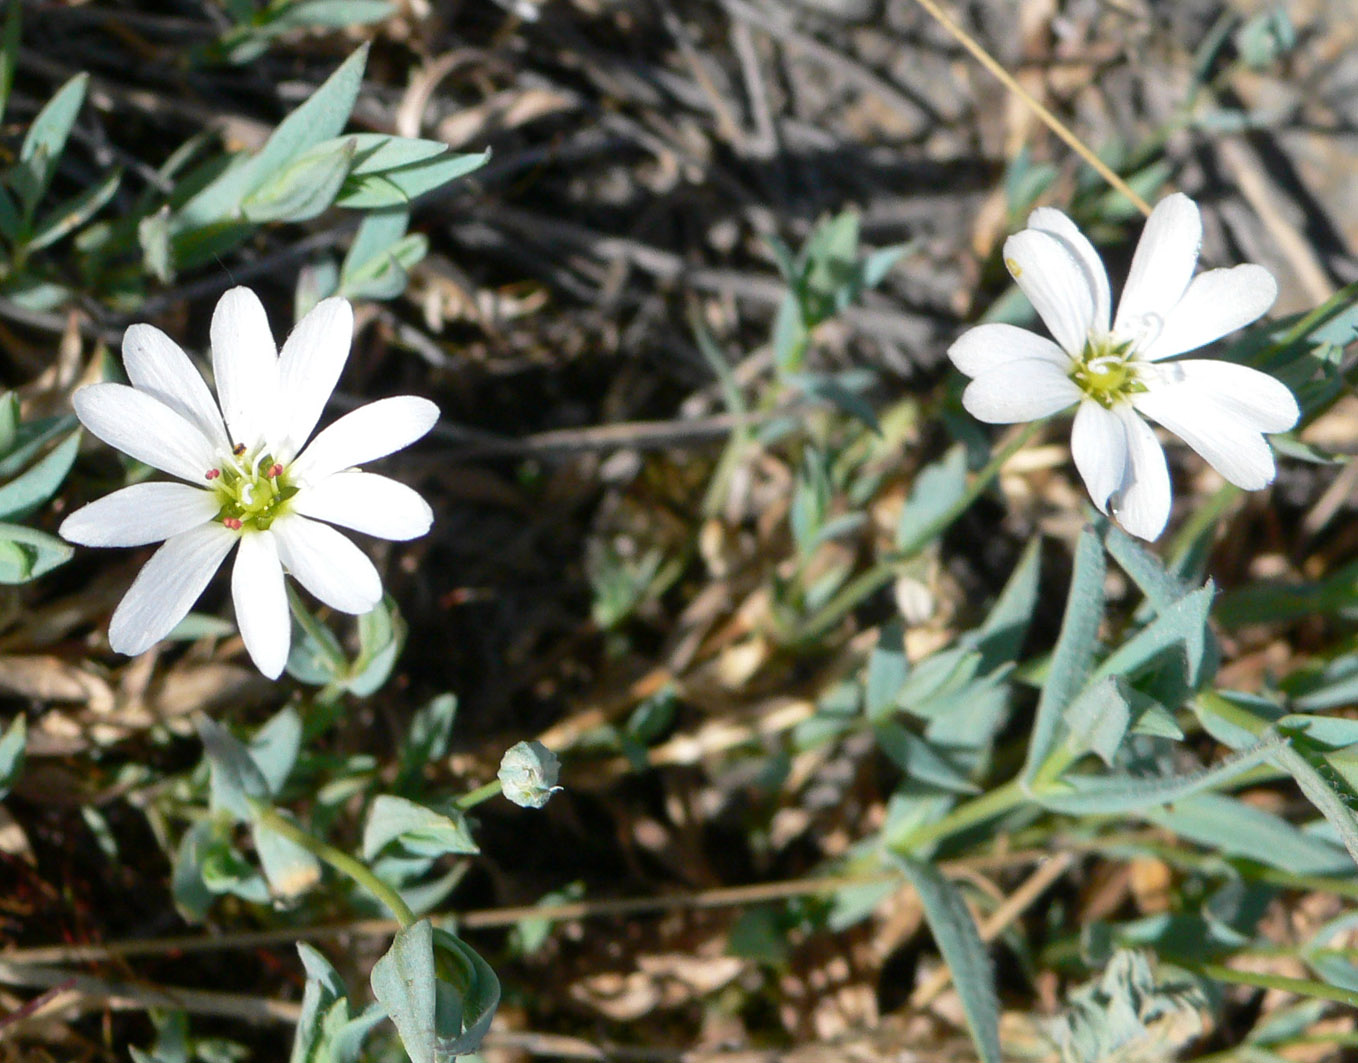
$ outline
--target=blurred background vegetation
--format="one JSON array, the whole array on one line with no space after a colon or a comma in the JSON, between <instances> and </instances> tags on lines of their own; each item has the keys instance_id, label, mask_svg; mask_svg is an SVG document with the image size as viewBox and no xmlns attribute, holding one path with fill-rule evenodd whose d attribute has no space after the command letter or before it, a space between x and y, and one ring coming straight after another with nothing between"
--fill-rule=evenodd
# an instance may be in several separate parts
<instances>
[{"instance_id":1,"label":"blurred background vegetation","mask_svg":"<svg viewBox=\"0 0 1358 1063\"><path fill-rule=\"evenodd\" d=\"M1018 771L1088 512L1059 428L1039 435L971 498L964 483L989 458L990 434L962 416L945 350L965 322L1032 318L999 262L998 246L1038 202L1067 209L1123 274L1141 218L972 60L914 0L348 0L9 2L0 71L0 485L0 712L28 722L0 834L0 1059L281 1059L305 982L292 942L309 935L358 996L392 929L379 905L343 883L285 898L254 870L249 839L211 815L195 712L266 749L286 733L279 801L342 849L358 848L370 798L380 791L457 814L455 799L491 781L505 748L534 736L562 755L564 788L542 812L478 803L466 832L375 857L377 871L456 923L498 973L504 994L484 1059L946 1060L974 1058L971 1002L951 986L921 900L875 853L906 838L962 888L989 947L1006 1052L1018 1059L1358 1059L1358 877L1293 781L1261 764L1228 781L1231 805L1133 815L1040 810L923 840L944 815ZM1204 206L1206 266L1260 261L1280 279L1279 328L1243 340L1242 358L1284 337L1311 361L1306 431L1282 443L1275 489L1245 498L1175 447L1176 515L1158 553L1187 584L1216 580L1216 683L1306 713L1354 716L1357 405L1345 384L1358 276L1358 23L1348 2L976 0L952 8L980 42L1148 200L1181 189ZM122 329L149 320L201 354L216 297L238 282L259 290L279 336L318 298L340 292L357 304L355 348L330 414L391 393L425 394L444 412L432 436L387 466L432 501L437 524L422 541L373 545L390 602L360 625L322 616L277 686L253 673L234 633L220 580L173 642L132 661L107 651L106 619L146 553L76 554L51 535L64 512L145 472L75 434L68 396L77 384L115 374ZM1126 548L1101 582L1109 644L1147 621L1145 569ZM1180 773L1219 761L1230 739L1195 723L1161 760ZM1342 797L1353 789L1348 732L1310 752ZM377 1031L364 1058L401 1059L394 1035ZM1150 719L1138 741L1187 723Z\"/></svg>"}]
</instances>

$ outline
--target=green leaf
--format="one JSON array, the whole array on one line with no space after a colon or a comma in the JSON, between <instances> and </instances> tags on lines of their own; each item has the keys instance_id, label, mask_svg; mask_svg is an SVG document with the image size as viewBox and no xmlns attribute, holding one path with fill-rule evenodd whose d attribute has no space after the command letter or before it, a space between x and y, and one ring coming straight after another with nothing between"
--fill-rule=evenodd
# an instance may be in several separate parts
<instances>
[{"instance_id":1,"label":"green leaf","mask_svg":"<svg viewBox=\"0 0 1358 1063\"><path fill-rule=\"evenodd\" d=\"M1352 875L1352 861L1343 849L1300 830L1281 818L1256 807L1220 794L1200 793L1166 806L1147 809L1141 814L1147 819L1174 832L1184 838L1215 849L1227 855L1244 857L1265 865L1298 874Z\"/></svg>"},{"instance_id":2,"label":"green leaf","mask_svg":"<svg viewBox=\"0 0 1358 1063\"><path fill-rule=\"evenodd\" d=\"M1212 638L1208 625L1215 588L1210 580L1206 586L1182 598L1163 610L1158 617L1115 651L1100 665L1095 674L1097 679L1116 675L1129 676L1143 669L1169 648L1181 649L1186 666L1186 679L1190 689L1195 689L1202 683Z\"/></svg>"},{"instance_id":3,"label":"green leaf","mask_svg":"<svg viewBox=\"0 0 1358 1063\"><path fill-rule=\"evenodd\" d=\"M407 788L416 784L426 766L442 758L448 751L458 706L457 698L451 694L443 694L434 698L415 713L400 751L400 766L397 778L397 789Z\"/></svg>"},{"instance_id":4,"label":"green leaf","mask_svg":"<svg viewBox=\"0 0 1358 1063\"><path fill-rule=\"evenodd\" d=\"M1002 1063L999 1029L999 1009L992 966L975 924L959 891L934 866L892 854L892 860L904 873L916 890L935 941L951 972L973 1040L982 1063Z\"/></svg>"},{"instance_id":5,"label":"green leaf","mask_svg":"<svg viewBox=\"0 0 1358 1063\"><path fill-rule=\"evenodd\" d=\"M1178 801L1220 785L1277 755L1284 743L1280 737L1274 736L1252 748L1227 758L1211 769L1174 776L1136 776L1121 774L1102 776L1070 776L1032 792L1033 799L1053 811L1082 815L1113 814L1144 810Z\"/></svg>"},{"instance_id":6,"label":"green leaf","mask_svg":"<svg viewBox=\"0 0 1358 1063\"><path fill-rule=\"evenodd\" d=\"M910 669L904 646L904 627L900 619L892 619L881 627L877 645L868 660L864 689L864 710L870 722L877 723L889 718L898 706L898 699L908 677Z\"/></svg>"},{"instance_id":7,"label":"green leaf","mask_svg":"<svg viewBox=\"0 0 1358 1063\"><path fill-rule=\"evenodd\" d=\"M847 371L832 375L788 372L784 374L784 379L810 399L824 402L860 421L876 434L881 436L881 428L875 411L867 400L860 393L863 385L872 382Z\"/></svg>"},{"instance_id":8,"label":"green leaf","mask_svg":"<svg viewBox=\"0 0 1358 1063\"><path fill-rule=\"evenodd\" d=\"M1131 722L1131 707L1129 695L1120 677L1110 676L1091 682L1067 707L1063 715L1067 732L1067 746L1079 755L1091 750L1110 767Z\"/></svg>"},{"instance_id":9,"label":"green leaf","mask_svg":"<svg viewBox=\"0 0 1358 1063\"><path fill-rule=\"evenodd\" d=\"M406 627L395 607L394 602L388 595L374 609L358 617L360 649L344 683L346 690L358 697L367 697L376 692L388 679L405 641Z\"/></svg>"},{"instance_id":10,"label":"green leaf","mask_svg":"<svg viewBox=\"0 0 1358 1063\"><path fill-rule=\"evenodd\" d=\"M314 887L321 879L321 867L318 858L307 849L259 822L251 824L252 836L257 854L272 895L283 900L291 901Z\"/></svg>"},{"instance_id":11,"label":"green leaf","mask_svg":"<svg viewBox=\"0 0 1358 1063\"><path fill-rule=\"evenodd\" d=\"M319 951L304 942L297 942L297 948L307 976L289 1063L318 1063L324 1019L337 1002L344 1002L347 1015L347 990L337 971Z\"/></svg>"},{"instance_id":12,"label":"green leaf","mask_svg":"<svg viewBox=\"0 0 1358 1063\"><path fill-rule=\"evenodd\" d=\"M1105 565L1103 547L1091 528L1085 527L1077 544L1074 569L1061 628L1041 695L1021 777L1025 784L1031 784L1055 747L1063 715L1073 698L1084 688L1098 643L1098 630L1103 614Z\"/></svg>"},{"instance_id":13,"label":"green leaf","mask_svg":"<svg viewBox=\"0 0 1358 1063\"><path fill-rule=\"evenodd\" d=\"M171 885L175 905L184 917L191 922L203 922L215 898L215 894L205 885L203 871L208 855L220 848L212 818L203 818L192 825L181 838L174 857Z\"/></svg>"},{"instance_id":14,"label":"green leaf","mask_svg":"<svg viewBox=\"0 0 1358 1063\"><path fill-rule=\"evenodd\" d=\"M363 835L362 848L364 859L371 861L387 844L399 839L403 848L415 855L434 857L450 854L476 854L479 850L467 829L464 817L459 813L447 815L400 797L380 794L372 803Z\"/></svg>"},{"instance_id":15,"label":"green leaf","mask_svg":"<svg viewBox=\"0 0 1358 1063\"><path fill-rule=\"evenodd\" d=\"M925 740L896 724L885 721L873 727L878 747L910 780L953 793L974 795L979 789Z\"/></svg>"},{"instance_id":16,"label":"green leaf","mask_svg":"<svg viewBox=\"0 0 1358 1063\"><path fill-rule=\"evenodd\" d=\"M0 457L8 456L17 444L20 419L20 408L18 394L12 390L0 395Z\"/></svg>"},{"instance_id":17,"label":"green leaf","mask_svg":"<svg viewBox=\"0 0 1358 1063\"><path fill-rule=\"evenodd\" d=\"M396 1028L411 1063L437 1063L435 1023L435 963L433 947L433 928L428 919L421 919L412 926L403 928L396 934L389 950L375 964L371 973L370 982L374 996L385 1009Z\"/></svg>"},{"instance_id":18,"label":"green leaf","mask_svg":"<svg viewBox=\"0 0 1358 1063\"><path fill-rule=\"evenodd\" d=\"M350 56L309 98L282 121L257 155L234 164L182 206L177 219L177 231L236 217L242 204L251 193L273 179L304 153L341 133L350 116L360 88L368 50L366 43Z\"/></svg>"},{"instance_id":19,"label":"green leaf","mask_svg":"<svg viewBox=\"0 0 1358 1063\"><path fill-rule=\"evenodd\" d=\"M16 68L21 34L21 21L22 3L18 0L9 0L3 30L0 36L0 118L4 115L9 100Z\"/></svg>"},{"instance_id":20,"label":"green leaf","mask_svg":"<svg viewBox=\"0 0 1358 1063\"><path fill-rule=\"evenodd\" d=\"M0 523L0 584L21 584L35 579L68 560L73 552L73 547L46 533L9 523Z\"/></svg>"},{"instance_id":21,"label":"green leaf","mask_svg":"<svg viewBox=\"0 0 1358 1063\"><path fill-rule=\"evenodd\" d=\"M80 432L76 431L20 476L0 488L0 519L25 515L49 499L60 487L75 460L80 442Z\"/></svg>"},{"instance_id":22,"label":"green leaf","mask_svg":"<svg viewBox=\"0 0 1358 1063\"><path fill-rule=\"evenodd\" d=\"M440 978L436 1020L437 1048L441 1061L475 1052L489 1029L500 999L500 984L494 971L481 956L447 930L435 929L433 937L436 968Z\"/></svg>"},{"instance_id":23,"label":"green leaf","mask_svg":"<svg viewBox=\"0 0 1358 1063\"><path fill-rule=\"evenodd\" d=\"M210 767L210 799L212 810L225 810L242 823L254 819L248 799L267 800L271 794L266 778L243 744L226 730L207 717L198 717L196 724Z\"/></svg>"},{"instance_id":24,"label":"green leaf","mask_svg":"<svg viewBox=\"0 0 1358 1063\"><path fill-rule=\"evenodd\" d=\"M286 32L296 28L317 27L332 27L343 28L380 22L392 14L394 7L386 0L299 0L285 6L269 19L265 27L271 35Z\"/></svg>"},{"instance_id":25,"label":"green leaf","mask_svg":"<svg viewBox=\"0 0 1358 1063\"><path fill-rule=\"evenodd\" d=\"M241 209L245 218L252 222L281 221L298 222L311 219L325 210L333 203L347 175L354 156L354 144L351 140L321 145L303 154L284 169L254 189L242 200Z\"/></svg>"},{"instance_id":26,"label":"green leaf","mask_svg":"<svg viewBox=\"0 0 1358 1063\"><path fill-rule=\"evenodd\" d=\"M896 549L903 554L910 555L924 548L934 537L936 522L965 495L967 467L965 448L961 444L951 447L942 459L923 468L915 477L899 519L895 539Z\"/></svg>"},{"instance_id":27,"label":"green leaf","mask_svg":"<svg viewBox=\"0 0 1358 1063\"><path fill-rule=\"evenodd\" d=\"M0 801L6 797L22 774L26 758L26 718L22 715L17 715L0 738Z\"/></svg>"},{"instance_id":28,"label":"green leaf","mask_svg":"<svg viewBox=\"0 0 1358 1063\"><path fill-rule=\"evenodd\" d=\"M280 792L295 764L300 748L303 728L301 718L296 709L289 705L284 707L260 728L249 743L248 752L251 760L263 776L272 795Z\"/></svg>"},{"instance_id":29,"label":"green leaf","mask_svg":"<svg viewBox=\"0 0 1358 1063\"><path fill-rule=\"evenodd\" d=\"M25 137L19 153L20 166L14 170L15 190L19 196L25 216L31 217L34 209L48 188L84 100L89 76L82 72L66 82L36 116Z\"/></svg>"},{"instance_id":30,"label":"green leaf","mask_svg":"<svg viewBox=\"0 0 1358 1063\"><path fill-rule=\"evenodd\" d=\"M138 222L137 238L143 254L143 261L148 271L162 283L168 283L174 276L174 260L171 236L171 218L169 206L165 205L153 213L147 215Z\"/></svg>"},{"instance_id":31,"label":"green leaf","mask_svg":"<svg viewBox=\"0 0 1358 1063\"><path fill-rule=\"evenodd\" d=\"M79 428L79 423L73 414L58 417L44 418L17 425L15 439L7 453L0 451L0 480L14 479L21 470L32 464L45 449L62 435Z\"/></svg>"},{"instance_id":32,"label":"green leaf","mask_svg":"<svg viewBox=\"0 0 1358 1063\"><path fill-rule=\"evenodd\" d=\"M491 158L489 150L480 153L464 154L443 154L425 161L369 173L357 167L349 176L336 200L338 206L353 209L377 209L408 205L420 196L452 182L482 167Z\"/></svg>"},{"instance_id":33,"label":"green leaf","mask_svg":"<svg viewBox=\"0 0 1358 1063\"><path fill-rule=\"evenodd\" d=\"M1104 543L1109 553L1138 586L1157 613L1162 612L1175 602L1189 594L1192 589L1164 568L1160 561L1138 541L1110 522L1104 532Z\"/></svg>"},{"instance_id":34,"label":"green leaf","mask_svg":"<svg viewBox=\"0 0 1358 1063\"><path fill-rule=\"evenodd\" d=\"M116 169L109 172L101 181L70 198L55 209L35 226L33 236L24 242L28 252L41 249L57 241L85 223L88 219L111 199L116 192L122 177L122 170Z\"/></svg>"}]
</instances>

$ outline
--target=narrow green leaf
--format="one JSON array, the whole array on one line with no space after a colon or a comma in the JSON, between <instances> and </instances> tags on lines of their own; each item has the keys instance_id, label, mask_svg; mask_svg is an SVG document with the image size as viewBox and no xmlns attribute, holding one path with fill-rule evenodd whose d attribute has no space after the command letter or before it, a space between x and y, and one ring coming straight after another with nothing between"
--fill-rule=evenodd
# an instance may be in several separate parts
<instances>
[{"instance_id":1,"label":"narrow green leaf","mask_svg":"<svg viewBox=\"0 0 1358 1063\"><path fill-rule=\"evenodd\" d=\"M0 801L6 797L22 774L26 758L26 719L22 714L15 717L0 739Z\"/></svg>"},{"instance_id":2,"label":"narrow green leaf","mask_svg":"<svg viewBox=\"0 0 1358 1063\"><path fill-rule=\"evenodd\" d=\"M1131 704L1121 678L1113 676L1093 681L1068 705L1063 715L1067 732L1067 745L1076 755L1094 751L1106 765L1111 765L1131 722Z\"/></svg>"},{"instance_id":3,"label":"narrow green leaf","mask_svg":"<svg viewBox=\"0 0 1358 1063\"><path fill-rule=\"evenodd\" d=\"M366 43L355 52L302 104L282 121L257 155L232 165L180 208L176 228L177 232L236 217L245 199L254 191L275 178L303 153L339 135L348 121L360 88L368 50Z\"/></svg>"},{"instance_id":4,"label":"narrow green leaf","mask_svg":"<svg viewBox=\"0 0 1358 1063\"><path fill-rule=\"evenodd\" d=\"M74 462L79 447L81 433L76 431L20 476L0 488L0 520L27 514L49 499L60 487Z\"/></svg>"},{"instance_id":5,"label":"narrow green leaf","mask_svg":"<svg viewBox=\"0 0 1358 1063\"><path fill-rule=\"evenodd\" d=\"M1063 621L1040 698L1021 778L1025 785L1032 782L1056 745L1062 716L1070 702L1085 685L1093 661L1104 604L1103 586L1105 574L1103 546L1091 528L1086 527L1081 534L1076 550L1074 569Z\"/></svg>"},{"instance_id":6,"label":"narrow green leaf","mask_svg":"<svg viewBox=\"0 0 1358 1063\"><path fill-rule=\"evenodd\" d=\"M252 222L279 221L300 222L314 217L332 205L347 175L354 155L353 141L342 141L336 144L325 144L304 153L280 172L263 183L244 198L241 207L244 217Z\"/></svg>"},{"instance_id":7,"label":"narrow green leaf","mask_svg":"<svg viewBox=\"0 0 1358 1063\"><path fill-rule=\"evenodd\" d=\"M869 657L864 687L864 709L869 721L875 723L887 719L897 708L898 698L910 671L904 645L904 627L900 619L892 619L881 627L876 648Z\"/></svg>"},{"instance_id":8,"label":"narrow green leaf","mask_svg":"<svg viewBox=\"0 0 1358 1063\"><path fill-rule=\"evenodd\" d=\"M403 928L397 933L389 950L375 964L370 979L373 994L392 1020L412 1063L437 1063L435 1039L435 967L432 926L428 919L422 919L412 926Z\"/></svg>"},{"instance_id":9,"label":"narrow green leaf","mask_svg":"<svg viewBox=\"0 0 1358 1063\"><path fill-rule=\"evenodd\" d=\"M0 119L7 107L15 73L21 34L21 19L22 5L21 0L8 0L5 22L0 40Z\"/></svg>"},{"instance_id":10,"label":"narrow green leaf","mask_svg":"<svg viewBox=\"0 0 1358 1063\"><path fill-rule=\"evenodd\" d=\"M285 6L265 24L265 29L272 35L289 31L295 28L318 27L330 27L345 28L382 21L392 14L394 7L386 0L300 0Z\"/></svg>"},{"instance_id":11,"label":"narrow green leaf","mask_svg":"<svg viewBox=\"0 0 1358 1063\"><path fill-rule=\"evenodd\" d=\"M89 77L87 73L80 73L66 82L36 116L26 135L20 150L19 162L27 165L22 188L17 187L26 216L30 216L49 185L84 100Z\"/></svg>"},{"instance_id":12,"label":"narrow green leaf","mask_svg":"<svg viewBox=\"0 0 1358 1063\"><path fill-rule=\"evenodd\" d=\"M1181 650L1186 666L1186 679L1191 689L1195 689L1202 683L1212 637L1208 625L1215 588L1210 580L1206 586L1189 594L1165 608L1154 620L1110 655L1097 669L1096 678L1133 675L1144 668L1167 649L1176 648Z\"/></svg>"},{"instance_id":13,"label":"narrow green leaf","mask_svg":"<svg viewBox=\"0 0 1358 1063\"><path fill-rule=\"evenodd\" d=\"M1165 569L1162 563L1140 543L1110 521L1104 533L1104 543L1109 553L1138 586L1158 614L1190 592L1191 588Z\"/></svg>"},{"instance_id":14,"label":"narrow green leaf","mask_svg":"<svg viewBox=\"0 0 1358 1063\"><path fill-rule=\"evenodd\" d=\"M0 523L0 584L16 584L25 583L37 578L68 560L72 556L73 548L55 537L40 531L11 523Z\"/></svg>"},{"instance_id":15,"label":"narrow green leaf","mask_svg":"<svg viewBox=\"0 0 1358 1063\"><path fill-rule=\"evenodd\" d=\"M1067 776L1057 783L1033 790L1032 797L1042 805L1055 811L1080 815L1136 812L1178 801L1220 785L1277 755L1284 745L1280 737L1274 736L1251 749L1227 758L1211 769L1174 776L1142 777L1120 774L1101 776Z\"/></svg>"},{"instance_id":16,"label":"narrow green leaf","mask_svg":"<svg viewBox=\"0 0 1358 1063\"><path fill-rule=\"evenodd\" d=\"M1232 856L1244 857L1265 865L1298 874L1352 875L1352 858L1341 848L1301 830L1276 815L1221 794L1199 793L1167 806L1149 808L1141 813L1148 820L1190 840Z\"/></svg>"},{"instance_id":17,"label":"narrow green leaf","mask_svg":"<svg viewBox=\"0 0 1358 1063\"><path fill-rule=\"evenodd\" d=\"M8 456L17 444L20 419L19 397L15 391L9 391L0 396L0 457Z\"/></svg>"},{"instance_id":18,"label":"narrow green leaf","mask_svg":"<svg viewBox=\"0 0 1358 1063\"><path fill-rule=\"evenodd\" d=\"M899 866L916 890L936 943L951 972L973 1040L982 1063L1001 1063L1002 1059L999 1031L999 1008L992 965L971 915L956 887L933 866L893 854L892 861Z\"/></svg>"},{"instance_id":19,"label":"narrow green leaf","mask_svg":"<svg viewBox=\"0 0 1358 1063\"><path fill-rule=\"evenodd\" d=\"M336 200L338 206L353 209L376 209L408 205L420 196L461 178L482 167L490 159L490 151L469 154L445 154L409 165L369 172L358 167L350 174Z\"/></svg>"},{"instance_id":20,"label":"narrow green leaf","mask_svg":"<svg viewBox=\"0 0 1358 1063\"><path fill-rule=\"evenodd\" d=\"M35 225L33 236L24 244L29 251L41 249L57 241L83 224L114 196L121 180L122 170L116 169L111 171L98 183L82 191L59 206Z\"/></svg>"}]
</instances>

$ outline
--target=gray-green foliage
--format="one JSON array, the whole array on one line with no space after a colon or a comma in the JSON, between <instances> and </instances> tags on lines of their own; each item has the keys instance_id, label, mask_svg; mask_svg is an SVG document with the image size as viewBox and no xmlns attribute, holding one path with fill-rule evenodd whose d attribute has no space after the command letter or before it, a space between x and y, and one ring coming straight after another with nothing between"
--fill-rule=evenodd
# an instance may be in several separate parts
<instances>
[{"instance_id":1,"label":"gray-green foliage","mask_svg":"<svg viewBox=\"0 0 1358 1063\"><path fill-rule=\"evenodd\" d=\"M1115 951L1099 977L1073 991L1068 998L1066 1013L1051 1023L1047 1032L1060 1052L1062 1063L1156 1063L1172 1057L1176 1050L1203 1030L1201 1012L1207 1002L1196 985L1188 982L1158 982L1147 956L1141 951L1125 949Z\"/></svg>"},{"instance_id":2,"label":"gray-green foliage","mask_svg":"<svg viewBox=\"0 0 1358 1063\"><path fill-rule=\"evenodd\" d=\"M81 435L74 416L68 415L21 421L18 396L11 392L0 395L0 583L15 584L32 581L71 557L71 547L45 532L17 523L28 518L53 497L64 482L75 459Z\"/></svg>"}]
</instances>

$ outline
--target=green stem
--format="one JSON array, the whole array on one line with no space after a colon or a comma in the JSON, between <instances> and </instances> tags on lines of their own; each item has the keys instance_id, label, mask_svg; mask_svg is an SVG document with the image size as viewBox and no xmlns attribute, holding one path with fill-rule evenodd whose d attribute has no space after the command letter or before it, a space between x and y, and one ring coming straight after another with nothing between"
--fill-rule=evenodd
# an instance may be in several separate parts
<instances>
[{"instance_id":1,"label":"green stem","mask_svg":"<svg viewBox=\"0 0 1358 1063\"><path fill-rule=\"evenodd\" d=\"M1175 957L1174 963L1200 975L1223 983L1247 985L1278 990L1302 996L1333 1001L1351 1006L1358 1006L1358 992L1312 980L1258 972L1237 970L1220 964L1192 964Z\"/></svg>"},{"instance_id":2,"label":"green stem","mask_svg":"<svg viewBox=\"0 0 1358 1063\"><path fill-rule=\"evenodd\" d=\"M905 547L891 554L849 582L816 614L797 630L792 641L797 642L813 641L822 635L859 604L896 578L900 564L914 556L969 508L997 477L1001 469L1032 437L1045 421L1035 421L1026 425L977 472L958 499L913 534Z\"/></svg>"},{"instance_id":3,"label":"green stem","mask_svg":"<svg viewBox=\"0 0 1358 1063\"><path fill-rule=\"evenodd\" d=\"M955 808L940 820L920 827L907 836L900 844L893 846L894 850L903 853L912 853L928 845L1003 814L1023 803L1028 798L1017 779L1013 779L994 790L979 796Z\"/></svg>"},{"instance_id":4,"label":"green stem","mask_svg":"<svg viewBox=\"0 0 1358 1063\"><path fill-rule=\"evenodd\" d=\"M502 782L497 778L466 794L457 799L455 803L457 810L466 811L501 793L502 789Z\"/></svg>"},{"instance_id":5,"label":"green stem","mask_svg":"<svg viewBox=\"0 0 1358 1063\"><path fill-rule=\"evenodd\" d=\"M364 888L389 908L404 929L417 923L417 918L395 889L383 881L364 864L352 856L314 837L284 817L271 807L253 798L247 798L256 822L302 847Z\"/></svg>"}]
</instances>

